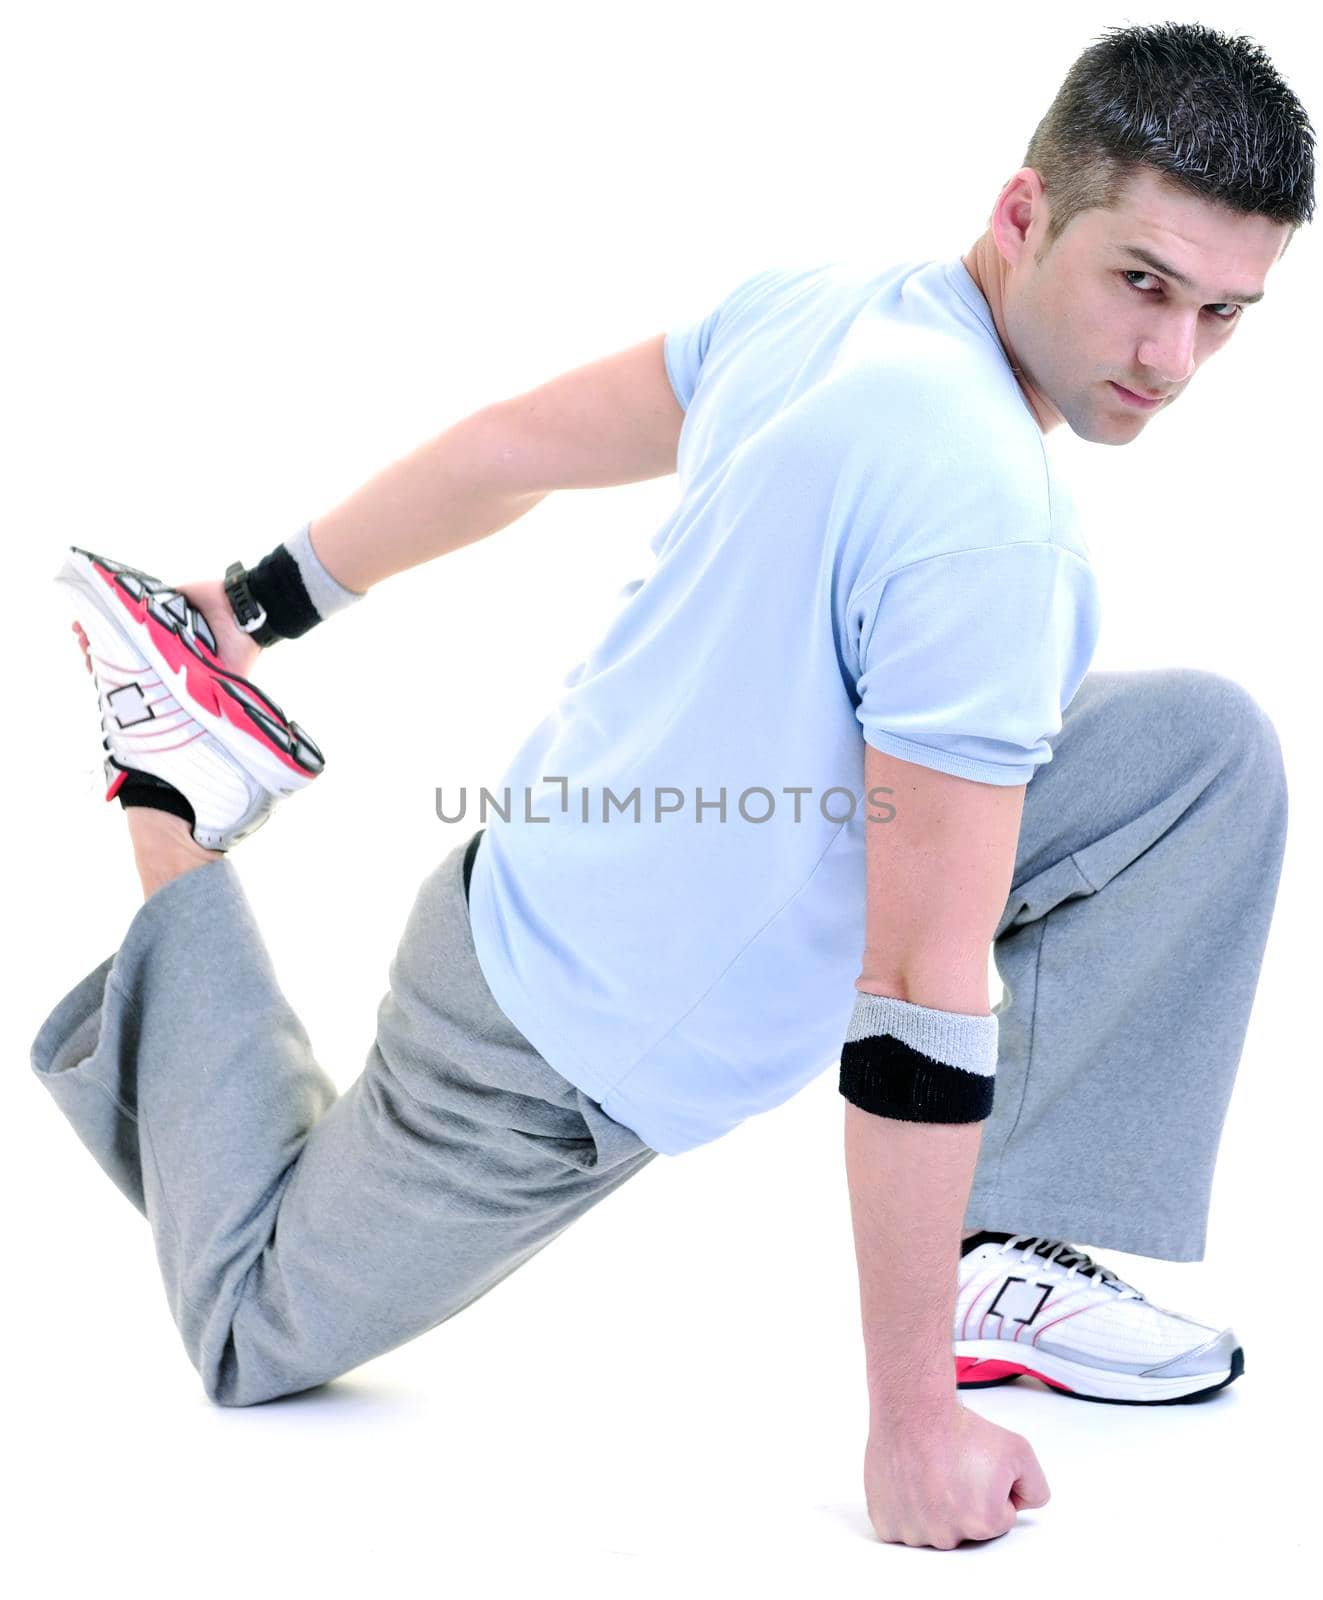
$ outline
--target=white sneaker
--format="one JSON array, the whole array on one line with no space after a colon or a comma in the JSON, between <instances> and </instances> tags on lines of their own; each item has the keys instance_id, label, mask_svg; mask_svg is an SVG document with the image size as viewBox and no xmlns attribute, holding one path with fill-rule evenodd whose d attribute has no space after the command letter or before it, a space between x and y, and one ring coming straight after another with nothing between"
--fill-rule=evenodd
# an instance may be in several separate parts
<instances>
[{"instance_id":1,"label":"white sneaker","mask_svg":"<svg viewBox=\"0 0 1323 1600\"><path fill-rule=\"evenodd\" d=\"M222 666L207 619L181 594L145 572L71 545L70 554L54 579L69 590L76 618L88 640L90 662L100 701L108 801L113 800L131 774L145 774L178 790L194 813L192 836L205 848L223 852L261 826L278 800L305 787L324 770L324 756L306 733L250 681Z\"/></svg>"},{"instance_id":2,"label":"white sneaker","mask_svg":"<svg viewBox=\"0 0 1323 1600\"><path fill-rule=\"evenodd\" d=\"M1150 1303L1144 1295L1072 1244L1039 1236L1014 1235L977 1244L961 1258L954 1324L954 1347L958 1389L984 1387L1030 1376L1073 1398L1127 1404L1187 1402L1229 1384L1244 1371L1243 1351L1231 1327L1220 1330Z\"/></svg>"}]
</instances>

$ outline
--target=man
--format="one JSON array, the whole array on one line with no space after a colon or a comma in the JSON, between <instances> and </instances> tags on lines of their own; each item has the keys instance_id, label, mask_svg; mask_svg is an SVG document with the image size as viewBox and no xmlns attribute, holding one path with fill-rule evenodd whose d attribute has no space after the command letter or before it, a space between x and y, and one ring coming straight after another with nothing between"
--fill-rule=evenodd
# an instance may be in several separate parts
<instances>
[{"instance_id":1,"label":"man","mask_svg":"<svg viewBox=\"0 0 1323 1600\"><path fill-rule=\"evenodd\" d=\"M77 548L63 569L101 701L110 792L125 804L145 897L120 949L61 1000L36 1037L32 1064L103 1166L151 1222L176 1321L211 1399L241 1406L315 1386L435 1326L484 1293L658 1153L680 1154L786 1099L838 1058L871 1400L865 1480L871 1522L882 1539L944 1548L1001 1533L1049 1491L1029 1443L964 1409L955 1390L1034 1374L1065 1395L1124 1403L1182 1402L1233 1381L1244 1365L1235 1336L1158 1307L1065 1239L1200 1260L1212 1168L1275 901L1286 827L1285 775L1270 719L1234 682L1202 671L1088 673L1100 616L1087 552L1043 439L1060 422L1095 443L1129 443L1230 337L1313 202L1304 115L1255 48L1193 24L1114 30L1077 61L975 245L957 260L768 270L739 282L708 315L465 419L379 475L252 570L178 588ZM635 482L674 471L681 494L652 544L658 559L509 766L510 807L451 853L424 883L401 941L364 1075L339 1096L279 991L227 851L323 769L316 744L246 677L261 645L301 635L390 576L503 528L555 489ZM990 944L1011 1003L988 1012Z\"/></svg>"}]
</instances>

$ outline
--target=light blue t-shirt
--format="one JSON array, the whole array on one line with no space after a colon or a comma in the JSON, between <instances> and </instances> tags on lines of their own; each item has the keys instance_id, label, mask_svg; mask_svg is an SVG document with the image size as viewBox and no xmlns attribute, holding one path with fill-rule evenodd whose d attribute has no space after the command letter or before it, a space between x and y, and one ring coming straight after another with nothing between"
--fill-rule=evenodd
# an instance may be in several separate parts
<instances>
[{"instance_id":1,"label":"light blue t-shirt","mask_svg":"<svg viewBox=\"0 0 1323 1600\"><path fill-rule=\"evenodd\" d=\"M471 920L478 959L497 1003L551 1065L661 1154L680 1154L783 1102L840 1058L864 950L867 816L885 817L886 797L864 795L864 741L905 760L992 785L1029 782L1090 664L1100 623L1096 584L1069 494L1050 466L1044 437L1012 373L986 302L959 258L878 267L848 262L767 270L739 282L709 314L674 328L665 339L666 370L686 415L679 440L677 504L649 542L657 560L646 577L628 585L601 639L566 678L556 708L530 733L493 792L509 788L509 821L489 810L470 885Z\"/></svg>"}]
</instances>

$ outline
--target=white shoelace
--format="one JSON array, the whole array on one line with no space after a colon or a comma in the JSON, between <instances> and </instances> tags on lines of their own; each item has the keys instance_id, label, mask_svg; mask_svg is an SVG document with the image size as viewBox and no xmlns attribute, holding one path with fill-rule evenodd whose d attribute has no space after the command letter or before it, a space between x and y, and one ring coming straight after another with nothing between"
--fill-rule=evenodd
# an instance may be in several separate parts
<instances>
[{"instance_id":1,"label":"white shoelace","mask_svg":"<svg viewBox=\"0 0 1323 1600\"><path fill-rule=\"evenodd\" d=\"M1145 1299L1144 1295L1104 1265L1095 1261L1089 1254L1066 1242L1033 1235L1016 1235L998 1246L1002 1253L1020 1253L1026 1264L1036 1259L1065 1268L1067 1277L1077 1273L1082 1277L1090 1277L1099 1286L1115 1290L1121 1298Z\"/></svg>"}]
</instances>

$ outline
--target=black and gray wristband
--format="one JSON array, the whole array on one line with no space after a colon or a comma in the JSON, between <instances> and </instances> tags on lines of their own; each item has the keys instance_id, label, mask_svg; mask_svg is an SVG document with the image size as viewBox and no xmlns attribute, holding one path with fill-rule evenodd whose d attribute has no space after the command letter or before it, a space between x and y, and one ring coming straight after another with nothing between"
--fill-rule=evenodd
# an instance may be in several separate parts
<instances>
[{"instance_id":1,"label":"black and gray wristband","mask_svg":"<svg viewBox=\"0 0 1323 1600\"><path fill-rule=\"evenodd\" d=\"M310 523L248 570L238 561L228 567L224 585L238 625L264 647L283 639L298 638L322 621L365 596L340 584L322 564L311 544Z\"/></svg>"},{"instance_id":2,"label":"black and gray wristband","mask_svg":"<svg viewBox=\"0 0 1323 1600\"><path fill-rule=\"evenodd\" d=\"M840 1093L863 1110L894 1119L921 1122L965 1123L986 1120L993 1106L999 1030L997 1014L971 1015L925 1007L891 997L858 992L840 1059Z\"/></svg>"}]
</instances>

